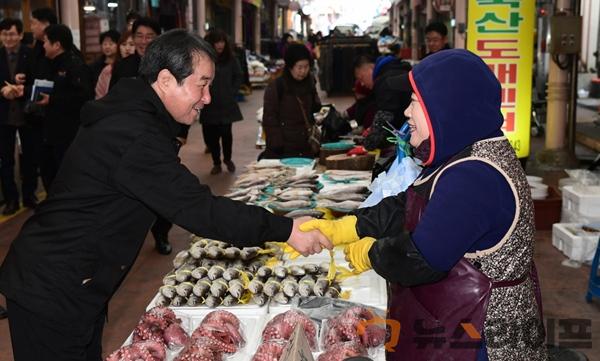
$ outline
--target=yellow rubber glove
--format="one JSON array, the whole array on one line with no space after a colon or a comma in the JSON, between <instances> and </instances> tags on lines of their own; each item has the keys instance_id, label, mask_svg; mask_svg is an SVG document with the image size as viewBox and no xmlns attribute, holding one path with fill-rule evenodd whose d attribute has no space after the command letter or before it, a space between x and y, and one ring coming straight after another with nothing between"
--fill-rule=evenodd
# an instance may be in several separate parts
<instances>
[{"instance_id":1,"label":"yellow rubber glove","mask_svg":"<svg viewBox=\"0 0 600 361\"><path fill-rule=\"evenodd\" d=\"M350 266L354 269L354 273L361 273L366 271L372 268L368 253L373 244L376 240L370 237L365 237L354 243L347 245L344 249L345 256L346 260L350 263Z\"/></svg>"},{"instance_id":2,"label":"yellow rubber glove","mask_svg":"<svg viewBox=\"0 0 600 361\"><path fill-rule=\"evenodd\" d=\"M359 237L356 230L357 216L346 216L336 220L321 220L319 219L311 220L300 225L300 230L305 232L318 229L324 235L332 242L334 246L349 244L358 241Z\"/></svg>"}]
</instances>

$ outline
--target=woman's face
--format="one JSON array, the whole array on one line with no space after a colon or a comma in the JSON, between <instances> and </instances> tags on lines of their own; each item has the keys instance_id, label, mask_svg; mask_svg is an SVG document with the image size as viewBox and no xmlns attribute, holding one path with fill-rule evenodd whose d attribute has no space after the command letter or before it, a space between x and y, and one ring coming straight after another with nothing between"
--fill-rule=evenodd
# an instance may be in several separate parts
<instances>
[{"instance_id":1,"label":"woman's face","mask_svg":"<svg viewBox=\"0 0 600 361\"><path fill-rule=\"evenodd\" d=\"M214 46L216 53L220 55L221 54L223 53L225 46L225 42L223 41L219 41L215 43Z\"/></svg>"},{"instance_id":2,"label":"woman's face","mask_svg":"<svg viewBox=\"0 0 600 361\"><path fill-rule=\"evenodd\" d=\"M290 72L292 76L295 80L300 81L304 79L308 76L310 69L310 65L309 60L303 59L305 60L301 60L297 61L291 69Z\"/></svg>"},{"instance_id":3,"label":"woman's face","mask_svg":"<svg viewBox=\"0 0 600 361\"><path fill-rule=\"evenodd\" d=\"M111 58L115 56L117 51L117 43L114 42L111 38L107 37L103 40L102 45L102 51L104 55L108 58Z\"/></svg>"},{"instance_id":4,"label":"woman's face","mask_svg":"<svg viewBox=\"0 0 600 361\"><path fill-rule=\"evenodd\" d=\"M135 45L133 41L133 40L132 36L128 37L126 41L121 44L120 47L121 58L125 58L130 55L134 54L135 50Z\"/></svg>"},{"instance_id":5,"label":"woman's face","mask_svg":"<svg viewBox=\"0 0 600 361\"><path fill-rule=\"evenodd\" d=\"M425 114L416 94L414 92L411 97L411 102L404 112L404 114L408 119L407 121L410 127L410 131L411 135L410 140L410 144L416 148L425 140L430 137L428 123Z\"/></svg>"}]
</instances>

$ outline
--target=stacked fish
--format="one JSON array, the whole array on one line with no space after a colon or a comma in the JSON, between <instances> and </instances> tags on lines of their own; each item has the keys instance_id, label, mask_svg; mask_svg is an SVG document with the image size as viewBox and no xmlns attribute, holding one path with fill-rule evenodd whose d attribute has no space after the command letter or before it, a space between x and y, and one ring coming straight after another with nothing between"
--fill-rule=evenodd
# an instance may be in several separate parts
<instances>
[{"instance_id":1,"label":"stacked fish","mask_svg":"<svg viewBox=\"0 0 600 361\"><path fill-rule=\"evenodd\" d=\"M329 270L329 263L325 262L319 265L315 264L293 265L285 267L281 265L272 267L264 266L258 270L249 284L248 289L252 294L252 299L259 304L266 302L269 298L280 304L288 304L292 298L299 296L307 297L312 296L336 298L340 295L341 289L340 284L334 281L330 282L327 278L327 274Z\"/></svg>"},{"instance_id":2,"label":"stacked fish","mask_svg":"<svg viewBox=\"0 0 600 361\"><path fill-rule=\"evenodd\" d=\"M258 247L237 248L225 242L193 236L190 248L178 253L173 261L174 269L165 276L156 301L156 305L179 307L184 306L194 307L203 305L213 308L219 306L233 306L250 302L262 306L271 298L278 303L287 304L292 297L315 295L336 298L341 290L338 283L330 283L326 277L329 267L328 262L321 265L310 264L285 267L281 265L267 266L267 262L272 263L273 255L281 256L281 249L277 247L265 249Z\"/></svg>"},{"instance_id":3,"label":"stacked fish","mask_svg":"<svg viewBox=\"0 0 600 361\"><path fill-rule=\"evenodd\" d=\"M317 212L311 209L315 206L314 197L318 190L318 176L314 170L308 171L301 171L291 168L276 166L268 168L263 167L257 168L251 168L235 182L231 191L225 196L238 201L261 206L266 206L279 213L288 213L293 211L302 210L302 212L296 212L289 215L291 217L306 216L321 216L323 212Z\"/></svg>"},{"instance_id":4,"label":"stacked fish","mask_svg":"<svg viewBox=\"0 0 600 361\"><path fill-rule=\"evenodd\" d=\"M320 192L317 196L317 206L319 207L328 208L337 211L348 212L357 209L366 198L369 190L367 185L359 183L354 184L337 183L329 185Z\"/></svg>"}]
</instances>

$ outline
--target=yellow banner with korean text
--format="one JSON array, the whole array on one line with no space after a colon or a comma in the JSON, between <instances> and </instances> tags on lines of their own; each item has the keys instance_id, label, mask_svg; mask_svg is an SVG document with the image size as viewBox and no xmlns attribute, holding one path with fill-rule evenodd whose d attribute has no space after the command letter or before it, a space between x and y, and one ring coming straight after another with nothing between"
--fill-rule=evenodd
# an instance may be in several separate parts
<instances>
[{"instance_id":1,"label":"yellow banner with korean text","mask_svg":"<svg viewBox=\"0 0 600 361\"><path fill-rule=\"evenodd\" d=\"M504 117L503 130L517 154L519 158L528 157L530 149L532 74L534 51L535 0L468 0L467 49L480 56L495 74L502 85L502 113Z\"/></svg>"}]
</instances>

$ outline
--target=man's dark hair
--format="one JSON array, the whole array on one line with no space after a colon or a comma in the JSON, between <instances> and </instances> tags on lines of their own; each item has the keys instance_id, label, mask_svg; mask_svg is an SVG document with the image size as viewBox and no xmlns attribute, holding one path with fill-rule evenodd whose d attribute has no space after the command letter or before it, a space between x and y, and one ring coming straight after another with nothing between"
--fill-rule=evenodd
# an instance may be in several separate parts
<instances>
[{"instance_id":1,"label":"man's dark hair","mask_svg":"<svg viewBox=\"0 0 600 361\"><path fill-rule=\"evenodd\" d=\"M217 55L219 62L227 62L233 57L233 52L229 38L225 32L219 29L213 29L207 33L203 40L205 40L214 47L217 42L224 41L225 45L223 53Z\"/></svg>"},{"instance_id":2,"label":"man's dark hair","mask_svg":"<svg viewBox=\"0 0 600 361\"><path fill-rule=\"evenodd\" d=\"M448 34L448 30L445 24L441 22L431 22L430 24L426 26L425 30L425 34L426 34L430 32L436 32L445 37Z\"/></svg>"},{"instance_id":3,"label":"man's dark hair","mask_svg":"<svg viewBox=\"0 0 600 361\"><path fill-rule=\"evenodd\" d=\"M126 15L126 23L128 23L132 20L134 20L134 21L140 18L141 17L137 12L133 10L129 10L127 14Z\"/></svg>"},{"instance_id":4,"label":"man's dark hair","mask_svg":"<svg viewBox=\"0 0 600 361\"><path fill-rule=\"evenodd\" d=\"M52 9L48 7L43 7L45 8L39 8L32 11L32 17L41 22L48 22L50 26L51 25L57 24L57 17L53 9Z\"/></svg>"},{"instance_id":5,"label":"man's dark hair","mask_svg":"<svg viewBox=\"0 0 600 361\"><path fill-rule=\"evenodd\" d=\"M101 45L106 38L112 39L111 40L118 45L120 37L121 34L117 31L112 29L105 32L101 33L99 39L100 39L100 43Z\"/></svg>"},{"instance_id":6,"label":"man's dark hair","mask_svg":"<svg viewBox=\"0 0 600 361\"><path fill-rule=\"evenodd\" d=\"M70 51L73 46L73 39L71 31L68 27L62 24L54 24L48 26L44 31L46 36L51 43L59 42L62 48L66 51Z\"/></svg>"},{"instance_id":7,"label":"man's dark hair","mask_svg":"<svg viewBox=\"0 0 600 361\"><path fill-rule=\"evenodd\" d=\"M157 36L161 34L161 29L159 23L153 19L148 17L139 17L133 24L132 29L132 33L134 37L137 30L139 26L144 26L150 28L155 32Z\"/></svg>"},{"instance_id":8,"label":"man's dark hair","mask_svg":"<svg viewBox=\"0 0 600 361\"><path fill-rule=\"evenodd\" d=\"M212 46L207 42L197 35L182 29L173 29L156 38L151 42L142 58L139 70L139 75L150 83L154 83L156 80L160 71L167 68L176 79L178 84L181 85L184 79L193 73L194 60L198 56L206 56L214 63L216 59L216 55Z\"/></svg>"},{"instance_id":9,"label":"man's dark hair","mask_svg":"<svg viewBox=\"0 0 600 361\"><path fill-rule=\"evenodd\" d=\"M18 35L23 33L23 24L21 20L20 19L6 18L1 21L0 22L0 30L9 30L14 26L17 31Z\"/></svg>"},{"instance_id":10,"label":"man's dark hair","mask_svg":"<svg viewBox=\"0 0 600 361\"><path fill-rule=\"evenodd\" d=\"M353 68L356 69L368 64L375 64L374 58L369 55L364 54L357 57L356 57L353 64Z\"/></svg>"}]
</instances>

